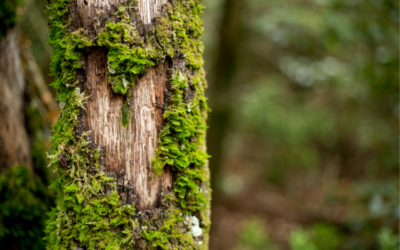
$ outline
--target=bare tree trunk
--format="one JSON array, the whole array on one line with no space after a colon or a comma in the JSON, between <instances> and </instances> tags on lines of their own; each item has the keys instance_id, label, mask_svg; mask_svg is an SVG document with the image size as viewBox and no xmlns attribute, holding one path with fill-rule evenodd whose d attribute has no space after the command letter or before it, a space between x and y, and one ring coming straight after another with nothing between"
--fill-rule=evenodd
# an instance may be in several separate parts
<instances>
[{"instance_id":1,"label":"bare tree trunk","mask_svg":"<svg viewBox=\"0 0 400 250\"><path fill-rule=\"evenodd\" d=\"M32 161L30 153L30 145L28 136L25 125L23 112L24 106L24 96L25 84L23 76L23 71L18 43L16 28L11 28L6 32L4 37L0 38L0 126L0 171L15 165L24 164L32 171Z\"/></svg>"},{"instance_id":2,"label":"bare tree trunk","mask_svg":"<svg viewBox=\"0 0 400 250\"><path fill-rule=\"evenodd\" d=\"M232 87L234 84L234 77L237 73L237 69L239 53L239 48L243 31L243 24L242 15L245 5L243 0L224 0L224 7L223 16L219 31L220 35L220 39L213 69L211 73L212 77L210 81L210 90L209 92L211 101L210 105L212 109L209 118L210 130L208 131L207 138L209 151L213 158L210 164L212 175L213 199L217 198L220 195L221 171L223 160L223 144L230 125L232 113Z\"/></svg>"},{"instance_id":3,"label":"bare tree trunk","mask_svg":"<svg viewBox=\"0 0 400 250\"><path fill-rule=\"evenodd\" d=\"M208 237L210 209L209 174L205 149L205 121L207 109L204 94L206 84L202 68L201 19L202 8L198 1L182 0L178 1L156 0L124 1L114 0L102 1L80 0L76 1L54 0L50 8L50 42L54 48L53 71L56 77L55 86L61 106L61 117L55 127L54 144L55 154L51 156L54 163L58 162L59 201L47 228L48 249L69 249L73 247L88 249L208 249Z\"/></svg>"}]
</instances>

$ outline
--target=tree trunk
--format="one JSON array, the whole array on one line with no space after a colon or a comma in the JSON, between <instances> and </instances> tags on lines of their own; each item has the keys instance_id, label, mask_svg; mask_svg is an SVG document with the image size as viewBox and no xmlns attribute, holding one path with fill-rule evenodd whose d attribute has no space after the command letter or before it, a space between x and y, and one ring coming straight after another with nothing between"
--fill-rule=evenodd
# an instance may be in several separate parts
<instances>
[{"instance_id":1,"label":"tree trunk","mask_svg":"<svg viewBox=\"0 0 400 250\"><path fill-rule=\"evenodd\" d=\"M24 121L24 96L25 84L23 76L23 71L18 43L16 28L10 28L0 40L0 112L1 116L0 123L0 171L13 166L24 164L32 171L32 159L30 153L30 144Z\"/></svg>"},{"instance_id":2,"label":"tree trunk","mask_svg":"<svg viewBox=\"0 0 400 250\"><path fill-rule=\"evenodd\" d=\"M221 181L223 158L224 154L223 149L223 145L231 122L233 106L233 102L232 89L234 85L234 78L237 73L239 52L240 48L241 38L243 34L243 24L242 15L245 5L243 0L224 0L223 15L219 31L220 39L215 59L215 63L211 73L210 88L209 92L211 101L210 105L212 109L209 119L210 129L207 134L208 142L208 149L213 158L210 164L212 176L213 198L217 200L221 190L220 185Z\"/></svg>"},{"instance_id":3,"label":"tree trunk","mask_svg":"<svg viewBox=\"0 0 400 250\"><path fill-rule=\"evenodd\" d=\"M98 249L208 249L208 241L210 197L209 174L204 140L207 107L204 95L206 84L202 67L202 7L197 0L182 0L178 1L154 0L127 1L113 0L104 1L86 0L54 0L50 7L50 43L53 48L52 70L57 80L52 84L56 89L61 108L61 116L54 128L53 146L54 154L50 156L58 172L58 204L51 216L46 230L49 249L69 249L73 248Z\"/></svg>"},{"instance_id":4,"label":"tree trunk","mask_svg":"<svg viewBox=\"0 0 400 250\"><path fill-rule=\"evenodd\" d=\"M32 107L28 108L32 97L29 92L32 87L25 81L22 54L20 50L20 40L18 27L15 27L17 9L19 2L7 0L0 2L0 13L2 17L0 23L0 152L0 223L1 227L0 240L1 249L43 249L45 245L43 240L46 215L52 204L52 195L48 190L49 178L46 167L38 164L41 160L46 161L45 148L33 145L40 145L32 128L40 130L41 121L40 112L36 113L35 121L27 123L26 114L37 110Z\"/></svg>"}]
</instances>

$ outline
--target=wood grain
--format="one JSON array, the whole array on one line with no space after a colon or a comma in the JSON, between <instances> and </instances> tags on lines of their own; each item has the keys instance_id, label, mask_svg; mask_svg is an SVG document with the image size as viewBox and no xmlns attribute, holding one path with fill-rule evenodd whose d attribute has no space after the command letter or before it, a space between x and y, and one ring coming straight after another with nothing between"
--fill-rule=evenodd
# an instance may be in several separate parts
<instances>
[{"instance_id":1,"label":"wood grain","mask_svg":"<svg viewBox=\"0 0 400 250\"><path fill-rule=\"evenodd\" d=\"M167 61L149 69L137 82L135 86L131 88L132 96L129 101L132 112L131 120L128 126L124 128L121 123L122 119L121 107L126 101L122 95L113 93L107 79L107 52L105 48L99 47L91 47L85 59L84 86L88 98L85 107L86 111L81 118L83 130L90 131L92 139L94 143L105 147L105 167L104 171L118 173L118 184L127 188L133 186L133 192L135 196L135 207L139 210L148 210L158 207L161 192L172 189L173 177L171 169L165 169L161 176L154 176L150 160L155 156L155 150L157 146L157 140L158 128L163 125L163 117L164 91L167 81L167 71L170 66ZM87 5L83 0L78 0L78 8L79 18L76 22L79 26L83 25L88 28L93 28L93 20L97 17L99 12L109 16L112 6L117 0L102 1L98 0L86 0ZM157 14L162 4L167 1L141 0L137 3L141 18L144 23L150 22ZM122 194L124 200L126 194Z\"/></svg>"}]
</instances>

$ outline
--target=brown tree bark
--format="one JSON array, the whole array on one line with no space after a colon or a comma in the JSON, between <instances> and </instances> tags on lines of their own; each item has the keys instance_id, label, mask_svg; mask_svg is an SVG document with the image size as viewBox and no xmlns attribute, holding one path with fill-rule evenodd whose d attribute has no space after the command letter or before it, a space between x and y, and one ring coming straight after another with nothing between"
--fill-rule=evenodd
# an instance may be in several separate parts
<instances>
[{"instance_id":1,"label":"brown tree bark","mask_svg":"<svg viewBox=\"0 0 400 250\"><path fill-rule=\"evenodd\" d=\"M86 131L91 131L91 138L95 144L105 146L105 171L116 173L123 177L118 180L121 186L132 186L136 201L135 207L140 210L147 210L155 208L159 205L161 191L170 191L172 186L172 173L167 167L161 176L155 175L151 165L151 159L155 157L155 150L157 146L157 140L158 128L163 125L162 110L164 103L164 92L166 85L167 71L170 67L168 62L159 65L148 69L131 90L132 96L132 119L128 126L124 128L121 122L122 118L121 108L124 104L126 98L113 92L108 82L107 71L107 49L103 47L94 47L89 50L86 57L86 69L81 76L85 78L84 88L90 97L86 102L85 111L81 117L82 129ZM112 18L112 8L121 1L117 0L111 0L103 2L89 1L78 1L74 23L78 26L76 28L92 29L94 20L98 18L99 12L104 17L106 16ZM156 17L161 10L161 5L166 3L166 0L140 0L138 4L140 19L145 25L151 23L152 19Z\"/></svg>"},{"instance_id":2,"label":"brown tree bark","mask_svg":"<svg viewBox=\"0 0 400 250\"><path fill-rule=\"evenodd\" d=\"M86 103L86 111L83 117L83 129L91 132L92 140L96 144L105 146L105 166L106 172L113 172L125 176L119 180L119 185L124 186L132 185L136 198L136 208L140 210L147 210L158 207L161 191L171 191L172 183L172 173L167 167L161 176L155 175L151 165L151 159L155 157L155 150L157 146L157 128L163 125L162 109L161 108L164 103L164 92L166 81L166 73L169 68L168 62L149 69L131 90L132 96L132 120L128 126L124 128L121 122L122 118L121 108L124 104L125 98L121 95L113 93L107 79L107 60L105 48L94 48L87 57L86 88L90 96Z\"/></svg>"},{"instance_id":3,"label":"brown tree bark","mask_svg":"<svg viewBox=\"0 0 400 250\"><path fill-rule=\"evenodd\" d=\"M23 113L24 105L24 94L25 86L19 48L18 33L16 28L11 28L6 32L5 36L0 39L0 123L0 171L15 165L24 164L32 171L32 159L30 153L30 147L29 138L26 130Z\"/></svg>"}]
</instances>

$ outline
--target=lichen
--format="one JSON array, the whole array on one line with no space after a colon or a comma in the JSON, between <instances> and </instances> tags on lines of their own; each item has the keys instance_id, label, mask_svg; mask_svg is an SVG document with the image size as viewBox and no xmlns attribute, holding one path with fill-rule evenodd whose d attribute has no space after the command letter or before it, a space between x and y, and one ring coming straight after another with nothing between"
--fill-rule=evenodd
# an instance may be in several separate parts
<instances>
[{"instance_id":1,"label":"lichen","mask_svg":"<svg viewBox=\"0 0 400 250\"><path fill-rule=\"evenodd\" d=\"M133 24L132 17L138 16L136 0L123 3L103 27L97 26L97 36L90 35L83 29L73 30L68 13L69 8L73 1L65 0L53 0L49 8L50 20L50 44L53 48L53 53L51 69L55 78L54 86L61 106L61 115L53 130L53 154L49 156L59 176L53 187L58 191L57 207L51 212L46 231L47 249L70 249L74 247L84 247L88 249L131 249L135 247L142 249L207 249L206 244L200 244L206 241L210 223L208 213L210 195L207 164L208 155L204 151L205 123L207 107L204 91L206 84L202 68L203 62L202 58L203 46L201 42L202 26L201 16L203 9L199 0L183 0L164 5L160 15L152 24L146 25L137 20ZM114 92L125 96L126 103L121 109L123 126L127 126L130 119L129 99L132 87L148 68L157 65L167 59L179 62L180 66L173 69L170 77L165 110L163 116L165 124L159 134L156 156L152 161L155 173L159 175L167 164L177 175L173 193L162 194L161 208L149 213L143 212L135 213L134 204L126 204L126 197L122 201L118 191L115 176L105 173L103 167L104 151L90 140L90 133L78 130L79 115L84 106L86 92L81 89L83 82L80 76L84 68L83 55L85 49L93 46L107 47L108 53L108 80ZM195 216L200 219L200 223L191 234L192 225L188 216ZM59 166L58 160L61 156L68 164L66 170ZM199 236L199 228L203 234Z\"/></svg>"}]
</instances>

